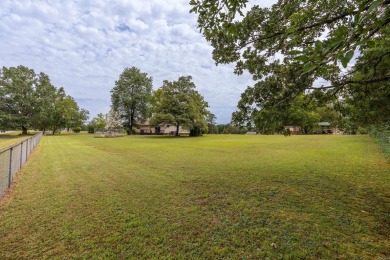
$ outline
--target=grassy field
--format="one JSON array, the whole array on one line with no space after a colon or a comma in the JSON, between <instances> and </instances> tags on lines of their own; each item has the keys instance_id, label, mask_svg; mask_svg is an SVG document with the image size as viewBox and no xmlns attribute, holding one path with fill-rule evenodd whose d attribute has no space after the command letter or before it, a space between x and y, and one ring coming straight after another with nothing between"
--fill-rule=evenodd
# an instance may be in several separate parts
<instances>
[{"instance_id":1,"label":"grassy field","mask_svg":"<svg viewBox=\"0 0 390 260\"><path fill-rule=\"evenodd\" d=\"M0 217L0 258L92 258L205 258L336 259L385 259L390 257L390 163L381 153L379 147L367 136L248 136L223 135L194 138L184 137L135 136L112 139L96 139L89 135L44 136L21 173L10 198L2 201Z\"/></svg>"},{"instance_id":2,"label":"grassy field","mask_svg":"<svg viewBox=\"0 0 390 260\"><path fill-rule=\"evenodd\" d=\"M20 134L20 130L19 132L14 132L7 134L0 134L0 150L7 147L17 143L29 137L25 136L18 135Z\"/></svg>"}]
</instances>

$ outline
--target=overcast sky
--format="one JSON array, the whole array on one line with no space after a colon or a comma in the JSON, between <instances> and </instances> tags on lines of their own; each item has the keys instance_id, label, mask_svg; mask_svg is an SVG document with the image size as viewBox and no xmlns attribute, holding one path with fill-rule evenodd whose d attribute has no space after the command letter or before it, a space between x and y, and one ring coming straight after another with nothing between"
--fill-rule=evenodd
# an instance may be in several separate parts
<instances>
[{"instance_id":1,"label":"overcast sky","mask_svg":"<svg viewBox=\"0 0 390 260\"><path fill-rule=\"evenodd\" d=\"M197 28L196 15L189 13L189 0L128 0L116 1L104 0L66 1L0 0L0 66L8 67L22 65L34 69L36 73L43 72L47 73L56 87L63 87L67 93L75 98L80 107L88 109L92 117L99 113L107 113L110 108L110 91L124 68L135 66L153 78L153 89L159 88L164 80L175 81L181 76L191 75L198 89L210 106L210 111L217 115L217 123L228 123L244 89L253 83L249 75L238 76L233 73L233 65L216 65L211 56L212 48L204 39ZM261 6L270 6L274 0L261 0Z\"/></svg>"}]
</instances>

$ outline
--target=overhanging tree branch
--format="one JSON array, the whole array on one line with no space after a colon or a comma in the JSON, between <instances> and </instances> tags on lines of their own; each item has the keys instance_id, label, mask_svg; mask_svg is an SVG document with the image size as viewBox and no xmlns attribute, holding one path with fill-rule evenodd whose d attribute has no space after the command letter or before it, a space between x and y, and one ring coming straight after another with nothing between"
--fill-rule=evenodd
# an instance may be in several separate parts
<instances>
[{"instance_id":1,"label":"overhanging tree branch","mask_svg":"<svg viewBox=\"0 0 390 260\"><path fill-rule=\"evenodd\" d=\"M308 88L306 89L313 90L318 90L333 89L340 88L346 85L351 84L360 84L362 85L376 83L390 80L390 76L384 76L386 77L377 78L369 80L349 80L342 83L338 85L327 86L313 87Z\"/></svg>"}]
</instances>

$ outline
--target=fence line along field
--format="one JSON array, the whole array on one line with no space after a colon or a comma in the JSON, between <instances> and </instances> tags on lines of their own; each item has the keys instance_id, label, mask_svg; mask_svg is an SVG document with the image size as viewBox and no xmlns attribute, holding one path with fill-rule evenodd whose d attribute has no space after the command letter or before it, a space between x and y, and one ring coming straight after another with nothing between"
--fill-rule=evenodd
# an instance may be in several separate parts
<instances>
[{"instance_id":1,"label":"fence line along field","mask_svg":"<svg viewBox=\"0 0 390 260\"><path fill-rule=\"evenodd\" d=\"M0 258L67 258L71 257L84 258L154 258L253 258L262 259L307 258L311 259L342 258L384 259L389 256L390 165L376 144L367 136L262 136L212 135L197 138L150 136L129 136L121 138L95 138L91 135L44 136L22 171L10 198L2 203L0 215Z\"/></svg>"},{"instance_id":2,"label":"fence line along field","mask_svg":"<svg viewBox=\"0 0 390 260\"><path fill-rule=\"evenodd\" d=\"M28 158L32 151L38 143L42 136L42 132L35 135L28 138L24 137L21 141L15 143L15 141L20 140L17 138L11 138L10 140L14 141L12 145L6 148L0 150L0 200L4 193L9 187L10 189L15 176L23 166L26 162Z\"/></svg>"}]
</instances>

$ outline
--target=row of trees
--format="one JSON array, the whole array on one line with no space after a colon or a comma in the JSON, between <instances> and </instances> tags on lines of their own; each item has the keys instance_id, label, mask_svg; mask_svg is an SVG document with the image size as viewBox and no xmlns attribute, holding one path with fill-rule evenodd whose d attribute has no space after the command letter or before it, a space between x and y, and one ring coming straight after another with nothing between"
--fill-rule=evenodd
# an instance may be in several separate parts
<instances>
[{"instance_id":1,"label":"row of trees","mask_svg":"<svg viewBox=\"0 0 390 260\"><path fill-rule=\"evenodd\" d=\"M330 116L338 114L338 123L351 126L390 125L390 4L390 0L356 0L352 1L338 0L327 1L293 0L280 0L270 8L262 8L255 4L244 14L249 0L191 0L192 12L198 13L198 26L213 47L213 57L217 64L236 63L235 73L240 74L246 71L252 74L255 83L244 92L238 105L238 111L233 114L233 119L237 124L254 127L260 131L272 131L286 124L299 124L304 131L308 131L313 121L317 121L325 110ZM322 86L314 86L314 81L324 81ZM353 66L348 66L353 57L357 57Z\"/></svg>"},{"instance_id":2,"label":"row of trees","mask_svg":"<svg viewBox=\"0 0 390 260\"><path fill-rule=\"evenodd\" d=\"M72 129L79 129L88 118L89 112L84 109L80 109L76 102L71 96L67 95L62 87L58 89L52 85L49 76L43 73L36 74L33 70L21 65L17 67L3 67L0 71L0 130L21 129L23 134L27 134L27 129L51 130L55 133L63 128Z\"/></svg>"},{"instance_id":3,"label":"row of trees","mask_svg":"<svg viewBox=\"0 0 390 260\"><path fill-rule=\"evenodd\" d=\"M207 132L208 127L207 122L207 118L211 113L207 110L208 104L200 94L196 91L196 87L192 80L191 76L181 77L176 81L171 81L165 80L160 88L152 92L152 78L135 67L124 69L111 92L112 107L113 113L118 113L122 121L124 126L128 129L128 133L132 133L135 124L150 118L150 125L155 126L161 124L176 125L176 135L179 135L179 127L181 126L190 130L190 135L195 136Z\"/></svg>"},{"instance_id":4,"label":"row of trees","mask_svg":"<svg viewBox=\"0 0 390 260\"><path fill-rule=\"evenodd\" d=\"M305 94L301 94L284 107L278 106L270 106L259 109L256 106L248 106L247 99L250 95L251 89L247 89L242 95L238 105L238 111L234 112L232 116L232 121L237 125L245 126L248 129L257 131L264 134L270 134L283 132L286 126L298 126L303 134L307 134L319 129L318 122L329 122L330 126L351 133L356 133L359 125L354 117L357 110L350 106L344 101L340 100L334 103L323 104L314 99L311 95Z\"/></svg>"}]
</instances>

